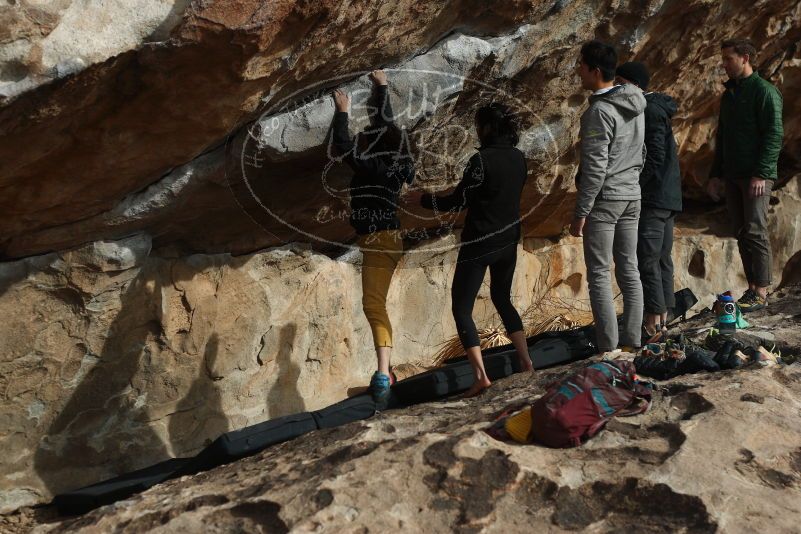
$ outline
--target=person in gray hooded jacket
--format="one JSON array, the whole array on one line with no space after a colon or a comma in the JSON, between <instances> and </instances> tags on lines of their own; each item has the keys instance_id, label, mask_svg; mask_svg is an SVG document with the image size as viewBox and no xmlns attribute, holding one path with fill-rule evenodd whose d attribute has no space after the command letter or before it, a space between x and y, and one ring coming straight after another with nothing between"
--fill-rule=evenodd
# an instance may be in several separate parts
<instances>
[{"instance_id":1,"label":"person in gray hooded jacket","mask_svg":"<svg viewBox=\"0 0 801 534\"><path fill-rule=\"evenodd\" d=\"M637 263L637 235L641 206L639 178L645 161L644 122L645 99L641 91L634 86L613 84L618 56L612 46L592 40L582 47L578 71L584 89L594 91L589 100L589 106L581 118L580 147L581 151L577 199L570 231L573 236L584 236L583 244L591 304L596 327L597 346L601 352L614 351L619 345L635 348L641 346L641 329L643 314L643 293ZM611 285L611 265L614 257L616 281L623 295L624 309L621 332L619 332Z\"/></svg>"}]
</instances>

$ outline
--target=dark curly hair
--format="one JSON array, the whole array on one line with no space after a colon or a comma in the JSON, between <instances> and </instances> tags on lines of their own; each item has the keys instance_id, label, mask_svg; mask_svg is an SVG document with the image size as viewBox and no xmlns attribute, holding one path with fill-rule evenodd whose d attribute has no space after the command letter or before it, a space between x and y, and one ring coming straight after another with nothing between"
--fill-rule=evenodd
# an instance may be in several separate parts
<instances>
[{"instance_id":1,"label":"dark curly hair","mask_svg":"<svg viewBox=\"0 0 801 534\"><path fill-rule=\"evenodd\" d=\"M503 142L516 146L519 141L517 120L513 111L507 106L501 103L491 103L491 104L483 106L477 110L475 118L478 129L479 139L483 145L492 142Z\"/></svg>"}]
</instances>

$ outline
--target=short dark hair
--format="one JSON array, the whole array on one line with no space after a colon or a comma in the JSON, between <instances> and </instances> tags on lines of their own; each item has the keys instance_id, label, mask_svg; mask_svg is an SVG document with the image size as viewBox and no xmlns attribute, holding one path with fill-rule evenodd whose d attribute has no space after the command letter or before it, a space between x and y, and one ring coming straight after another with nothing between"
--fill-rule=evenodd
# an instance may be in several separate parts
<instances>
[{"instance_id":1,"label":"short dark hair","mask_svg":"<svg viewBox=\"0 0 801 534\"><path fill-rule=\"evenodd\" d=\"M616 51L612 46L597 40L593 40L584 44L581 49L581 55L583 62L592 69L599 69L605 82L609 82L614 80L618 58Z\"/></svg>"},{"instance_id":2,"label":"short dark hair","mask_svg":"<svg viewBox=\"0 0 801 534\"><path fill-rule=\"evenodd\" d=\"M721 49L733 48L736 54L742 56L749 55L749 61L752 65L755 62L757 53L755 47L751 41L747 39L730 39L722 42L721 45Z\"/></svg>"},{"instance_id":3,"label":"short dark hair","mask_svg":"<svg viewBox=\"0 0 801 534\"><path fill-rule=\"evenodd\" d=\"M480 136L484 132L484 138L479 140L483 143L495 141L505 142L515 146L519 143L518 126L515 114L509 107L502 103L494 102L477 109L475 117Z\"/></svg>"}]
</instances>

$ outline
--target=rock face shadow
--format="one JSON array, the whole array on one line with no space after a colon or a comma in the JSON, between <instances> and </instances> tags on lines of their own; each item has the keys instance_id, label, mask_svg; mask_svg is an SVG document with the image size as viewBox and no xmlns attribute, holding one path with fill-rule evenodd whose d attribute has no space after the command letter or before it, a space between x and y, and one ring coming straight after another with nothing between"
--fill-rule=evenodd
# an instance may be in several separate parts
<instances>
[{"instance_id":1,"label":"rock face shadow","mask_svg":"<svg viewBox=\"0 0 801 534\"><path fill-rule=\"evenodd\" d=\"M169 38L172 31L178 24L181 20L182 15L186 10L189 4L189 0L175 0L172 7L162 23L157 26L144 40L145 43L163 41Z\"/></svg>"},{"instance_id":2,"label":"rock face shadow","mask_svg":"<svg viewBox=\"0 0 801 534\"><path fill-rule=\"evenodd\" d=\"M680 413L681 420L689 420L698 415L711 411L715 406L702 395L691 391L687 391L671 398L671 406L677 409Z\"/></svg>"},{"instance_id":3,"label":"rock face shadow","mask_svg":"<svg viewBox=\"0 0 801 534\"><path fill-rule=\"evenodd\" d=\"M282 327L279 335L278 352L275 360L277 377L267 396L267 409L271 418L305 411L305 402L298 388L298 382L300 378L301 370L300 366L292 360L295 339L297 334L297 327L295 323L289 323Z\"/></svg>"},{"instance_id":4,"label":"rock face shadow","mask_svg":"<svg viewBox=\"0 0 801 534\"><path fill-rule=\"evenodd\" d=\"M146 396L136 389L134 377L143 365L147 365L152 355L148 347L162 335L161 325L141 306L142 298L151 298L156 281L141 270L120 295L120 308L108 329L108 336L99 356L85 355L82 365L91 366L66 403L44 433L33 458L35 471L50 492L56 494L141 468L168 457L168 451L161 439L149 425L146 413ZM131 453L146 450L146 455Z\"/></svg>"},{"instance_id":5,"label":"rock face shadow","mask_svg":"<svg viewBox=\"0 0 801 534\"><path fill-rule=\"evenodd\" d=\"M579 448L574 451L574 457L584 462L600 461L622 465L635 460L644 464L661 465L679 451L684 444L687 437L681 427L681 422L710 411L714 409L714 405L698 392L692 391L696 386L675 383L665 388L662 394L655 395L651 409L638 424L629 423L625 418L614 418L606 426L603 432L615 433L625 438L627 445L601 449L587 448Z\"/></svg>"},{"instance_id":6,"label":"rock face shadow","mask_svg":"<svg viewBox=\"0 0 801 534\"><path fill-rule=\"evenodd\" d=\"M86 353L73 380L77 382L73 387L63 407L53 406L53 420L44 422L45 429L33 457L34 470L49 493L54 495L147 467L172 457L191 455L228 429L228 422L223 410L220 391L210 370L220 356L220 339L212 333L200 355L197 376L187 390L182 388L172 351L165 349L165 333L158 298L164 293L162 268L170 265L155 261L119 283L119 304L109 311L115 314L106 328L104 343L98 355ZM192 279L198 271L188 269L171 271L171 283ZM171 402L184 391L184 397ZM76 292L76 299L85 298Z\"/></svg>"},{"instance_id":7,"label":"rock face shadow","mask_svg":"<svg viewBox=\"0 0 801 534\"><path fill-rule=\"evenodd\" d=\"M775 467L785 467L781 470L774 467L764 465L749 449L742 448L739 452L741 457L735 464L738 471L755 483L776 490L783 490L801 485L801 455L801 448L790 454L785 458L780 458L778 463L783 464Z\"/></svg>"},{"instance_id":8,"label":"rock face shadow","mask_svg":"<svg viewBox=\"0 0 801 534\"><path fill-rule=\"evenodd\" d=\"M229 430L229 424L222 405L221 392L215 384L218 380L211 371L219 355L219 338L217 334L212 334L206 344L203 359L200 364L197 377L187 393L179 402L174 414L170 416L169 427L169 434L175 456L188 456L198 452L197 444L202 443L206 445L222 434ZM188 444L190 449L183 450Z\"/></svg>"}]
</instances>

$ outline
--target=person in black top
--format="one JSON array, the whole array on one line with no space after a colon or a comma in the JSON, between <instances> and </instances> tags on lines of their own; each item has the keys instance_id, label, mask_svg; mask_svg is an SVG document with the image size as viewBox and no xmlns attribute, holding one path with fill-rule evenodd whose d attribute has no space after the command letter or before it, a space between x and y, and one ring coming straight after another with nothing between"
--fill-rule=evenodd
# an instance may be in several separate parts
<instances>
[{"instance_id":1,"label":"person in black top","mask_svg":"<svg viewBox=\"0 0 801 534\"><path fill-rule=\"evenodd\" d=\"M518 137L511 111L505 105L494 103L477 110L475 124L481 146L478 152L469 160L461 181L451 194L443 196L429 194L421 196L421 205L427 209L443 212L468 210L461 238L461 245L452 286L452 310L461 342L474 369L476 380L465 396L476 396L491 384L485 371L480 348L480 341L472 315L473 306L486 272L489 267L491 298L517 351L521 369L527 371L532 369L521 318L511 302L511 289L517 256L517 244L521 236L520 213L520 202L523 186L527 176L526 162L522 152L516 148Z\"/></svg>"},{"instance_id":2,"label":"person in black top","mask_svg":"<svg viewBox=\"0 0 801 534\"><path fill-rule=\"evenodd\" d=\"M402 241L399 231L400 224L397 214L399 194L404 183L412 183L414 170L410 140L394 123L388 94L386 74L379 69L369 74L374 86L375 114L369 127L357 135L356 142L349 136L348 123L349 96L340 90L335 91L334 96L336 110L333 122L331 139L333 152L339 155L354 171L350 186L350 223L358 235L358 242L363 254L362 274L363 310L371 328L378 361L378 369L371 378L370 390L380 410L387 402L392 381L390 362L392 343L392 329L386 307L386 300L393 273L402 255Z\"/></svg>"},{"instance_id":3,"label":"person in black top","mask_svg":"<svg viewBox=\"0 0 801 534\"><path fill-rule=\"evenodd\" d=\"M642 209L638 229L637 257L644 296L644 339L651 339L666 327L669 311L675 306L674 289L674 270L672 258L673 234L675 215L682 211L682 199L681 178L676 142L673 134L671 121L678 108L676 103L670 96L660 93L647 91L650 78L646 65L638 62L629 62L618 66L616 73L620 82L635 85L643 91L647 104L645 111L645 144L647 151L645 163L639 178L642 197Z\"/></svg>"}]
</instances>

